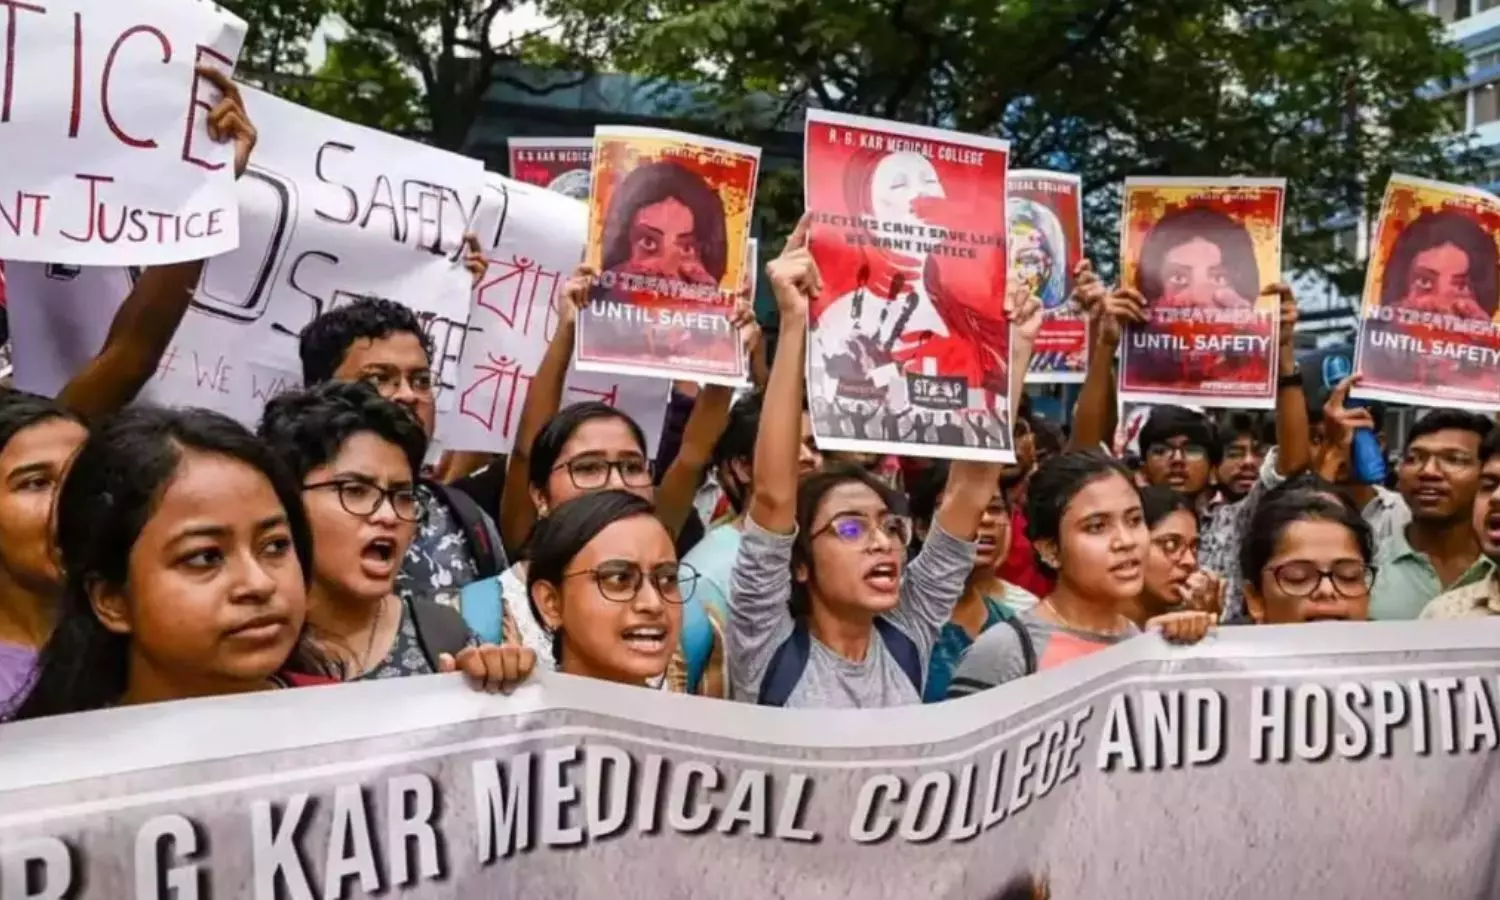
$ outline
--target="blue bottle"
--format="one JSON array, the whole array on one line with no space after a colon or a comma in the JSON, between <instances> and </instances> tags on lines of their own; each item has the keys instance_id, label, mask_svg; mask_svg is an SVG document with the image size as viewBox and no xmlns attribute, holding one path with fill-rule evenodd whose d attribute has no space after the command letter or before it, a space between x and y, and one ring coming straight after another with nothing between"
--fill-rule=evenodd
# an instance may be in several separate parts
<instances>
[{"instance_id":1,"label":"blue bottle","mask_svg":"<svg viewBox=\"0 0 1500 900\"><path fill-rule=\"evenodd\" d=\"M1352 439L1350 464L1353 477L1358 483L1369 485L1383 485L1387 476L1386 462L1376 434L1371 429L1361 428L1356 431ZM1322 360L1322 380L1325 391L1332 392L1345 379L1352 375L1352 366L1348 357L1338 354L1331 354ZM1369 407L1364 401L1348 400L1345 405L1349 408Z\"/></svg>"}]
</instances>

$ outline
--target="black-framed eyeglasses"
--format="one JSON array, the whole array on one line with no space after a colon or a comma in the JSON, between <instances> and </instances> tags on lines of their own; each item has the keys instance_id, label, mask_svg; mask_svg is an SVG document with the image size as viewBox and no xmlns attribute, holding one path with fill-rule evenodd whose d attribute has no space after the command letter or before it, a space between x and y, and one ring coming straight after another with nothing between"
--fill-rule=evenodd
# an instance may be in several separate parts
<instances>
[{"instance_id":1,"label":"black-framed eyeglasses","mask_svg":"<svg viewBox=\"0 0 1500 900\"><path fill-rule=\"evenodd\" d=\"M1450 450L1431 452L1419 449L1409 449L1401 459L1401 465L1406 468L1423 469L1430 462L1435 462L1439 470L1450 473L1460 472L1476 465L1478 461L1475 456L1464 451Z\"/></svg>"},{"instance_id":2,"label":"black-framed eyeglasses","mask_svg":"<svg viewBox=\"0 0 1500 900\"><path fill-rule=\"evenodd\" d=\"M435 394L436 386L433 372L424 369L405 374L395 370L377 370L364 373L360 378L373 386L382 397L390 399L397 395L403 382L409 386L414 395L429 398Z\"/></svg>"},{"instance_id":3,"label":"black-framed eyeglasses","mask_svg":"<svg viewBox=\"0 0 1500 900\"><path fill-rule=\"evenodd\" d=\"M1316 591L1324 579L1328 580L1335 593L1345 598L1353 599L1362 597L1369 593L1375 581L1376 568L1357 560L1339 560L1326 569L1308 561L1294 560L1268 569L1276 584L1287 595L1300 598L1310 596Z\"/></svg>"},{"instance_id":4,"label":"black-framed eyeglasses","mask_svg":"<svg viewBox=\"0 0 1500 900\"><path fill-rule=\"evenodd\" d=\"M862 513L845 512L836 514L829 522L810 536L811 540L830 533L843 542L865 544L877 530L883 533L892 541L904 547L909 546L913 533L912 521L904 516L892 514L883 516L877 521Z\"/></svg>"},{"instance_id":5,"label":"black-framed eyeglasses","mask_svg":"<svg viewBox=\"0 0 1500 900\"><path fill-rule=\"evenodd\" d=\"M596 490L604 488L608 484L612 471L618 472L622 484L628 487L644 487L653 484L653 469L650 461L640 457L629 457L613 461L600 457L584 457L573 459L555 466L552 471L566 470L574 486L581 490Z\"/></svg>"},{"instance_id":6,"label":"black-framed eyeglasses","mask_svg":"<svg viewBox=\"0 0 1500 900\"><path fill-rule=\"evenodd\" d=\"M691 565L675 562L663 562L647 570L632 560L607 560L591 569L565 573L563 579L586 576L592 576L602 596L611 601L623 603L635 601L644 582L649 580L659 596L667 603L680 605L691 599L700 575Z\"/></svg>"},{"instance_id":7,"label":"black-framed eyeglasses","mask_svg":"<svg viewBox=\"0 0 1500 900\"><path fill-rule=\"evenodd\" d=\"M1158 460L1169 458L1174 455L1180 454L1185 461L1195 462L1205 460L1208 455L1207 447L1197 444L1187 444L1176 446L1162 443L1153 444L1145 451L1148 458Z\"/></svg>"},{"instance_id":8,"label":"black-framed eyeglasses","mask_svg":"<svg viewBox=\"0 0 1500 900\"><path fill-rule=\"evenodd\" d=\"M346 512L359 517L368 517L374 514L384 502L389 502L397 518L409 522L421 522L425 515L425 509L414 487L383 488L365 481L354 479L339 479L302 485L304 490L336 490L341 505Z\"/></svg>"}]
</instances>

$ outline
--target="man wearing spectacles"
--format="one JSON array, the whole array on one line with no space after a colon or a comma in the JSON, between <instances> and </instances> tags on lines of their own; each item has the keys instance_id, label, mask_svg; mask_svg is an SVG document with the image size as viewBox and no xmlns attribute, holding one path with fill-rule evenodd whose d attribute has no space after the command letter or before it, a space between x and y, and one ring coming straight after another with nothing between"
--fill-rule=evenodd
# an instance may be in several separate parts
<instances>
[{"instance_id":1,"label":"man wearing spectacles","mask_svg":"<svg viewBox=\"0 0 1500 900\"><path fill-rule=\"evenodd\" d=\"M1486 582L1494 568L1489 559L1481 555L1481 539L1476 533L1473 514L1481 489L1482 447L1493 430L1493 422L1480 414L1458 410L1436 410L1419 419L1410 431L1405 451L1397 467L1397 488L1410 513L1410 522L1386 535L1377 548L1376 561L1378 572L1371 599L1370 618L1378 620L1414 619L1423 613L1425 607L1444 592Z\"/></svg>"},{"instance_id":2,"label":"man wearing spectacles","mask_svg":"<svg viewBox=\"0 0 1500 900\"><path fill-rule=\"evenodd\" d=\"M1488 577L1448 591L1434 599L1422 612L1421 618L1434 619L1484 617L1500 615L1500 429L1495 429L1485 437L1480 450L1481 465L1479 489L1472 508L1471 523L1484 557L1492 568Z\"/></svg>"},{"instance_id":3,"label":"man wearing spectacles","mask_svg":"<svg viewBox=\"0 0 1500 900\"><path fill-rule=\"evenodd\" d=\"M414 311L400 304L379 298L365 298L323 313L302 331L299 348L305 384L311 386L333 381L367 383L386 399L408 410L421 426L429 443L435 431L438 384L433 364L433 347ZM413 489L422 511L419 526L397 576L396 591L404 598L426 596L453 597L465 584L497 575L507 567L496 522L465 493L423 477Z\"/></svg>"}]
</instances>

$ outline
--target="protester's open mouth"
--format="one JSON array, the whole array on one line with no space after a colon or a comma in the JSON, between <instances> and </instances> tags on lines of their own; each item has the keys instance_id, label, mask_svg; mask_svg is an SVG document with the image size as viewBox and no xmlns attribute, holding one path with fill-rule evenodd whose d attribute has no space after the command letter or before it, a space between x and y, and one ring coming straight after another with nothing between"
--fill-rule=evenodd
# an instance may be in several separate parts
<instances>
[{"instance_id":1,"label":"protester's open mouth","mask_svg":"<svg viewBox=\"0 0 1500 900\"><path fill-rule=\"evenodd\" d=\"M365 574L375 578L383 578L393 572L398 562L397 556L398 544L393 537L382 536L373 539L365 544L361 552L361 564Z\"/></svg>"},{"instance_id":2,"label":"protester's open mouth","mask_svg":"<svg viewBox=\"0 0 1500 900\"><path fill-rule=\"evenodd\" d=\"M271 614L254 617L248 621L237 626L229 631L228 635L237 639L254 642L263 642L275 640L280 637L288 622L284 616Z\"/></svg>"},{"instance_id":3,"label":"protester's open mouth","mask_svg":"<svg viewBox=\"0 0 1500 900\"><path fill-rule=\"evenodd\" d=\"M1248 493L1254 486L1257 479L1257 475L1249 474L1236 478L1231 482L1234 489L1241 493Z\"/></svg>"},{"instance_id":4,"label":"protester's open mouth","mask_svg":"<svg viewBox=\"0 0 1500 900\"><path fill-rule=\"evenodd\" d=\"M897 589L899 582L899 567L894 563L885 562L876 564L865 572L864 579L866 583L877 590L884 592L892 592Z\"/></svg>"},{"instance_id":5,"label":"protester's open mouth","mask_svg":"<svg viewBox=\"0 0 1500 900\"><path fill-rule=\"evenodd\" d=\"M1416 502L1420 504L1433 504L1440 503L1447 497L1448 493L1446 489L1434 487L1425 487L1416 489L1413 495Z\"/></svg>"},{"instance_id":6,"label":"protester's open mouth","mask_svg":"<svg viewBox=\"0 0 1500 900\"><path fill-rule=\"evenodd\" d=\"M1490 511L1484 521L1485 536L1488 542L1492 544L1500 544L1500 511Z\"/></svg>"},{"instance_id":7,"label":"protester's open mouth","mask_svg":"<svg viewBox=\"0 0 1500 900\"><path fill-rule=\"evenodd\" d=\"M661 626L637 626L625 630L621 636L624 643L633 650L640 653L650 655L659 655L666 649L667 630Z\"/></svg>"},{"instance_id":8,"label":"protester's open mouth","mask_svg":"<svg viewBox=\"0 0 1500 900\"><path fill-rule=\"evenodd\" d=\"M1348 621L1348 617L1347 613L1339 612L1322 612L1317 614L1309 615L1304 618L1304 623L1333 622L1339 622Z\"/></svg>"},{"instance_id":9,"label":"protester's open mouth","mask_svg":"<svg viewBox=\"0 0 1500 900\"><path fill-rule=\"evenodd\" d=\"M1138 560L1127 560L1115 564L1109 567L1109 572L1119 578L1124 579L1130 579L1140 576L1142 569L1142 563Z\"/></svg>"}]
</instances>

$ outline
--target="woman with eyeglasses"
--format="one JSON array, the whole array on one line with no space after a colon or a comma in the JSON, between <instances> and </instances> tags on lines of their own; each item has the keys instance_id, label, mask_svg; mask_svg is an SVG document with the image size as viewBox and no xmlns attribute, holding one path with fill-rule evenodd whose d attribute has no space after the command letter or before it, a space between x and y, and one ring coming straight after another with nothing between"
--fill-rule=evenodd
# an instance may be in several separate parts
<instances>
[{"instance_id":1,"label":"woman with eyeglasses","mask_svg":"<svg viewBox=\"0 0 1500 900\"><path fill-rule=\"evenodd\" d=\"M1145 585L1145 570L1150 538L1140 493L1129 472L1120 462L1098 450L1070 452L1049 460L1034 475L1027 500L1029 533L1042 567L1057 574L1056 588L1034 608L1020 613L1021 629L996 628L984 633L961 659L951 681L947 698L961 697L1088 656L1140 634L1142 629L1123 612L1137 603ZM1173 612L1148 620L1147 627L1161 631L1168 640L1196 642L1209 631L1215 619L1204 611Z\"/></svg>"},{"instance_id":2,"label":"woman with eyeglasses","mask_svg":"<svg viewBox=\"0 0 1500 900\"><path fill-rule=\"evenodd\" d=\"M978 525L999 484L1000 466L961 462L952 464L946 493L921 551L908 566L905 556L913 531L904 498L862 468L832 465L799 481L798 465L809 304L822 290L821 278L806 243L810 219L805 216L767 273L780 310L781 334L766 391L753 464L755 480L733 577L727 633L733 697L765 705L810 708L862 708L920 704L931 652L940 630L950 618L974 563ZM1006 312L1018 318L1017 344L1010 353L1012 418L1040 320L1040 307L1028 298L1018 315L1011 304L1029 292L1017 291L1009 299Z\"/></svg>"},{"instance_id":3,"label":"woman with eyeglasses","mask_svg":"<svg viewBox=\"0 0 1500 900\"><path fill-rule=\"evenodd\" d=\"M549 634L553 666L562 673L659 689L678 644L684 605L691 599L697 578L691 567L678 563L673 542L650 501L632 492L605 490L565 501L539 522L531 540L527 590Z\"/></svg>"},{"instance_id":4,"label":"woman with eyeglasses","mask_svg":"<svg viewBox=\"0 0 1500 900\"><path fill-rule=\"evenodd\" d=\"M702 388L686 423L679 451L658 482L654 475L644 432L630 416L602 402L586 402L560 408L574 343L576 311L588 302L592 271L581 266L566 284L559 308L559 326L530 385L509 459L501 512L502 533L511 537L527 535L557 507L573 498L608 489L628 491L654 503L658 517L675 539L694 512L694 502L717 441L727 423L732 391L720 385ZM461 604L465 622L486 640L496 639L533 649L543 668L551 668L553 640L528 589L528 562L522 558L497 578L478 581L464 587ZM724 697L722 629L706 609L696 605L687 611L688 621L668 685L676 691ZM760 336L752 313L744 306L730 316L751 353ZM525 544L508 548L517 558L526 556Z\"/></svg>"},{"instance_id":5,"label":"woman with eyeglasses","mask_svg":"<svg viewBox=\"0 0 1500 900\"><path fill-rule=\"evenodd\" d=\"M308 617L326 651L338 660L347 679L375 679L434 673L451 665L451 659L481 643L455 612L426 595L404 599L395 592L396 575L423 514L415 483L427 445L421 425L400 407L380 397L373 387L363 382L329 382L307 390L284 393L267 403L260 429L261 437L298 479L312 534L314 551L308 595ZM531 654L510 649L504 655L513 682L534 664Z\"/></svg>"},{"instance_id":6,"label":"woman with eyeglasses","mask_svg":"<svg viewBox=\"0 0 1500 900\"><path fill-rule=\"evenodd\" d=\"M1219 616L1223 583L1216 575L1198 568L1199 529L1193 505L1185 495L1165 486L1148 486L1140 490L1144 520L1150 534L1144 569L1143 590L1133 602L1127 603L1122 612L1140 627L1158 616L1182 610L1198 610Z\"/></svg>"},{"instance_id":7,"label":"woman with eyeglasses","mask_svg":"<svg viewBox=\"0 0 1500 900\"><path fill-rule=\"evenodd\" d=\"M1348 504L1319 490L1297 489L1274 493L1258 507L1241 548L1240 563L1248 609L1256 624L1285 624L1336 620L1368 620L1371 591L1374 581L1373 542L1369 526Z\"/></svg>"}]
</instances>

